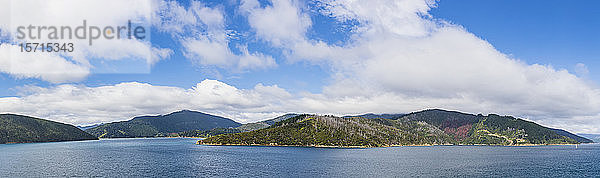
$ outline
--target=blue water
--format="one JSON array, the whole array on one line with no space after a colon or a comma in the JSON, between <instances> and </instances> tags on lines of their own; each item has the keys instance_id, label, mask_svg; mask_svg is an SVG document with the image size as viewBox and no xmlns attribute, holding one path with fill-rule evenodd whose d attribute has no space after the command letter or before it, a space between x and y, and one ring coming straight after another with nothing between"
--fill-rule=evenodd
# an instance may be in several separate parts
<instances>
[{"instance_id":1,"label":"blue water","mask_svg":"<svg viewBox=\"0 0 600 178\"><path fill-rule=\"evenodd\" d=\"M223 177L228 176L291 177L393 177L422 176L426 177L439 176L472 176L499 177L516 176L523 177L589 176L596 177L600 176L600 145L580 145L577 149L573 146L503 147L479 146L394 147L390 148L355 149L341 149L281 147L215 146L195 145L196 139L175 138L160 138L158 139L112 139L93 141L0 145L0 177L93 177L97 176L112 177Z\"/></svg>"}]
</instances>

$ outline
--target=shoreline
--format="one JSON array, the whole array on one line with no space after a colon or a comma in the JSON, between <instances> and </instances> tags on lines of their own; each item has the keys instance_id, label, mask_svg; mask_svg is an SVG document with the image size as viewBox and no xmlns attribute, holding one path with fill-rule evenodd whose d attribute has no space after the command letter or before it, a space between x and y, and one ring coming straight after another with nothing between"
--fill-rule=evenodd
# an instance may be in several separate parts
<instances>
[{"instance_id":1,"label":"shoreline","mask_svg":"<svg viewBox=\"0 0 600 178\"><path fill-rule=\"evenodd\" d=\"M269 147L298 147L321 148L378 148L401 147L423 147L446 146L490 146L495 147L493 146L512 147L527 147L550 146L571 146L575 145L594 144L598 143L591 143L569 144L530 144L508 145L497 145L475 144L472 145L462 144L455 145L451 144L426 144L404 145L390 145L374 147L368 146L342 146L320 145L289 145L267 144L224 144L202 143L198 140L196 143L197 145L218 146L246 146Z\"/></svg>"}]
</instances>

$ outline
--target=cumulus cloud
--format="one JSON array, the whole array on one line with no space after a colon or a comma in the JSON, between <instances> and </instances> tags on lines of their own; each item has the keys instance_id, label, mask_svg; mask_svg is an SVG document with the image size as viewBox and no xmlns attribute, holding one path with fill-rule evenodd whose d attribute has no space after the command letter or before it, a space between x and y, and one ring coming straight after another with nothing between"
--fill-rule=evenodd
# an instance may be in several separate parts
<instances>
[{"instance_id":1,"label":"cumulus cloud","mask_svg":"<svg viewBox=\"0 0 600 178\"><path fill-rule=\"evenodd\" d=\"M156 48L149 43L150 21L153 9L151 0L116 1L112 0L66 0L56 1L34 0L0 0L2 11L0 30L9 39L6 43L15 44L24 42L31 43L73 43L74 52L48 53L34 54L43 58L54 58L53 62L57 62L61 64L70 63L78 66L71 68L64 68L61 73L54 70L52 65L46 65L48 68L35 68L39 70L26 75L18 75L17 78L32 77L55 83L65 82L61 80L45 80L58 77L63 74L65 78L70 78L69 76L82 74L81 69L84 68L88 69L93 68L91 60L101 60L105 61L116 60L142 60L148 65L152 65L156 62L169 56L172 52L168 49ZM146 36L148 40L141 40L125 38L117 39L99 38L90 43L91 29L85 29L87 39L69 39L68 32L63 39L57 39L49 38L49 28L53 26L59 29L64 26L71 27L73 31L77 26L83 26L84 20L86 27L95 26L102 28L108 26L114 27L127 25L130 20L135 25L146 26ZM30 25L42 27L34 29L31 37L24 40L18 40L17 26L27 27ZM17 58L31 55L10 55L13 59L0 59L1 60L23 61L28 60ZM10 53L16 54L21 51L11 49ZM57 60L57 56L66 59L61 61ZM27 28L25 28L25 33L29 34ZM77 77L81 80L86 77ZM135 71L121 71L125 72L137 72ZM74 80L64 80L70 82ZM48 74L53 76L44 76Z\"/></svg>"},{"instance_id":2,"label":"cumulus cloud","mask_svg":"<svg viewBox=\"0 0 600 178\"><path fill-rule=\"evenodd\" d=\"M308 39L305 34L300 37L293 35L293 40L288 36L263 36L263 38L288 51L288 60L295 61L304 60L331 66L333 82L324 88L322 94L306 94L302 99L295 102L307 110L330 113L373 112L407 112L428 108L443 108L476 113L495 113L508 114L535 120L553 126L562 126L575 118L586 118L591 119L600 112L600 90L587 84L580 78L564 69L558 69L542 64L529 64L500 53L489 43L470 33L462 27L435 18L428 14L429 10L435 6L435 1L423 0L384 0L374 1L322 0L318 3L322 8L319 13L333 17L340 21L354 20L360 22L359 27L352 36L351 44L344 46L330 45L324 42ZM283 21L302 22L306 15L297 4L272 1L274 5L253 11L259 16L272 11L268 16ZM249 21L258 34L276 34L267 23L253 23L254 14L250 10ZM311 25L282 26L280 31L301 32ZM286 11L291 15L276 16L274 12ZM290 42L283 45L277 45L277 40L286 40ZM576 130L584 128L577 126L566 126L565 128ZM577 70L584 71L580 65Z\"/></svg>"},{"instance_id":3,"label":"cumulus cloud","mask_svg":"<svg viewBox=\"0 0 600 178\"><path fill-rule=\"evenodd\" d=\"M17 78L35 78L55 83L79 81L86 77L90 73L89 68L71 62L59 55L55 54L31 53L13 52L21 50L19 46L8 44L0 44L0 72L7 73Z\"/></svg>"},{"instance_id":4,"label":"cumulus cloud","mask_svg":"<svg viewBox=\"0 0 600 178\"><path fill-rule=\"evenodd\" d=\"M269 86L258 84L252 89L240 89L215 80L205 80L189 89L165 86L154 86L149 84L133 82L99 87L88 87L80 85L60 85L49 88L30 86L20 87L21 96L0 98L0 107L4 111L30 115L73 124L86 124L102 122L110 122L118 120L128 120L135 116L153 114L164 114L178 110L187 109L197 110L232 118L242 122L248 122L257 116L261 119L272 117L285 112L281 107L283 101L291 98L291 94L275 85Z\"/></svg>"},{"instance_id":5,"label":"cumulus cloud","mask_svg":"<svg viewBox=\"0 0 600 178\"><path fill-rule=\"evenodd\" d=\"M226 29L224 14L221 9L217 7L211 8L200 2L192 1L190 6L186 8L174 1L161 1L157 4L159 9L155 14L157 21L154 22L162 31L170 33L174 37L179 40L183 48L184 54L187 58L202 65L209 66L215 66L231 70L235 72L256 69L263 69L272 68L277 66L275 59L272 57L259 52L249 52L246 46L237 46L237 53L230 49L230 38L229 30Z\"/></svg>"},{"instance_id":6,"label":"cumulus cloud","mask_svg":"<svg viewBox=\"0 0 600 178\"><path fill-rule=\"evenodd\" d=\"M301 11L296 4L299 2L294 2L290 0L285 0L271 1L273 6L268 6L261 9L257 0L243 0L240 9L246 13L248 13L248 23L256 30L257 36L276 45L282 45L285 43L295 43L303 40L307 29L312 23L309 16Z\"/></svg>"}]
</instances>

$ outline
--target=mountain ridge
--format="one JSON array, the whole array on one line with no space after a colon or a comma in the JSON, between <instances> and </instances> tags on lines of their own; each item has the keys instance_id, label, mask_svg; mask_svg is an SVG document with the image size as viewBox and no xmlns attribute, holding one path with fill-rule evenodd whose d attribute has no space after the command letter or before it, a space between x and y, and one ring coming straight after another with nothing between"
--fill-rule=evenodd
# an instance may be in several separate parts
<instances>
[{"instance_id":1,"label":"mountain ridge","mask_svg":"<svg viewBox=\"0 0 600 178\"><path fill-rule=\"evenodd\" d=\"M93 140L97 140L97 138L83 131L72 125L28 116L13 114L0 114L0 144L13 143L26 143L49 142L72 141Z\"/></svg>"},{"instance_id":2,"label":"mountain ridge","mask_svg":"<svg viewBox=\"0 0 600 178\"><path fill-rule=\"evenodd\" d=\"M239 127L241 124L230 119L219 116L212 115L200 112L187 110L183 110L163 115L151 116L141 116L135 117L129 120L104 124L100 126L85 130L87 132L100 138L122 138L145 137L155 137L168 136L169 134L195 130L204 131L219 128Z\"/></svg>"},{"instance_id":3,"label":"mountain ridge","mask_svg":"<svg viewBox=\"0 0 600 178\"><path fill-rule=\"evenodd\" d=\"M310 115L302 115L278 122L266 128L240 133L233 133L214 136L198 142L198 144L217 145L264 145L297 146L354 147L371 147L413 145L534 145L563 144L573 144L582 143L572 138L558 134L554 130L532 122L510 116L503 116L492 114L485 116L438 109L430 109L407 114L395 119L326 116ZM380 128L384 130L374 130L370 128ZM326 138L322 135L331 135ZM345 139L347 135L351 139ZM329 123L338 123L333 125Z\"/></svg>"}]
</instances>

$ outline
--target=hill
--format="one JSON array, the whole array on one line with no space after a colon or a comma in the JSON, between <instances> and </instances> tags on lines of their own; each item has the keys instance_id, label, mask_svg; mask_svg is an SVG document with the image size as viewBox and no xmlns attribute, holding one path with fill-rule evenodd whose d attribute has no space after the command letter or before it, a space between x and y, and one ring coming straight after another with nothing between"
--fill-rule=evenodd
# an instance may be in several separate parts
<instances>
[{"instance_id":1,"label":"hill","mask_svg":"<svg viewBox=\"0 0 600 178\"><path fill-rule=\"evenodd\" d=\"M572 138L559 134L551 129L532 122L508 116L501 116L493 114L486 116L434 109L411 113L396 119L321 116L311 115L303 115L291 118L262 129L241 133L219 135L200 141L199 144L222 145L277 145L310 146L355 147L371 147L405 145L431 145L450 144L473 145L526 145L549 144L567 144L582 143Z\"/></svg>"},{"instance_id":2,"label":"hill","mask_svg":"<svg viewBox=\"0 0 600 178\"><path fill-rule=\"evenodd\" d=\"M9 114L0 114L0 144L11 143L22 143L45 142L71 141L90 140L97 140L98 138L86 133L72 125L25 116Z\"/></svg>"},{"instance_id":3,"label":"hill","mask_svg":"<svg viewBox=\"0 0 600 178\"><path fill-rule=\"evenodd\" d=\"M75 126L78 128L85 131L85 130L97 127L102 125L104 124L92 124L94 125L82 126Z\"/></svg>"},{"instance_id":4,"label":"hill","mask_svg":"<svg viewBox=\"0 0 600 178\"><path fill-rule=\"evenodd\" d=\"M214 129L206 130L193 130L176 133L172 133L167 135L167 136L172 137L187 137L204 138L224 134L237 133L239 133L243 132L236 128L212 128Z\"/></svg>"},{"instance_id":5,"label":"hill","mask_svg":"<svg viewBox=\"0 0 600 178\"><path fill-rule=\"evenodd\" d=\"M197 130L202 131L210 130L216 128L233 128L241 126L241 124L229 119L223 117L192 111L185 110L165 115L153 116L146 116L136 117L128 121L117 122L105 124L87 130L85 131L100 138L120 138L145 137L168 136L169 134L187 131L193 131Z\"/></svg>"},{"instance_id":6,"label":"hill","mask_svg":"<svg viewBox=\"0 0 600 178\"><path fill-rule=\"evenodd\" d=\"M268 145L291 146L314 146L355 147L374 147L400 145L417 145L434 143L437 144L445 144L451 142L450 138L446 137L440 130L425 123L417 122L396 122L392 120L382 119L347 118L327 116L301 115L277 123L267 128L249 132L232 134L217 135L198 142L202 144L227 145Z\"/></svg>"},{"instance_id":7,"label":"hill","mask_svg":"<svg viewBox=\"0 0 600 178\"><path fill-rule=\"evenodd\" d=\"M583 143L593 143L594 141L590 139L580 136L577 135L561 129L551 129L554 131L558 134L564 136L571 138L578 142Z\"/></svg>"},{"instance_id":8,"label":"hill","mask_svg":"<svg viewBox=\"0 0 600 178\"><path fill-rule=\"evenodd\" d=\"M245 132L257 130L266 128L278 122L294 117L298 116L298 114L287 114L280 116L273 119L252 123L244 124L241 126L236 128L241 132Z\"/></svg>"},{"instance_id":9,"label":"hill","mask_svg":"<svg viewBox=\"0 0 600 178\"><path fill-rule=\"evenodd\" d=\"M585 138L592 140L592 141L597 143L600 142L600 134L578 134L584 137Z\"/></svg>"},{"instance_id":10,"label":"hill","mask_svg":"<svg viewBox=\"0 0 600 178\"><path fill-rule=\"evenodd\" d=\"M208 130L191 130L177 133L173 133L166 135L172 137L197 137L204 138L223 134L236 133L247 132L265 128L269 127L277 122L285 120L292 117L298 116L298 114L287 114L271 119L252 123L242 124L241 126L234 128L215 128Z\"/></svg>"},{"instance_id":11,"label":"hill","mask_svg":"<svg viewBox=\"0 0 600 178\"><path fill-rule=\"evenodd\" d=\"M380 118L385 119L397 119L407 114L377 114L370 113L366 114L353 116L343 116L346 117L358 117L370 119Z\"/></svg>"}]
</instances>

